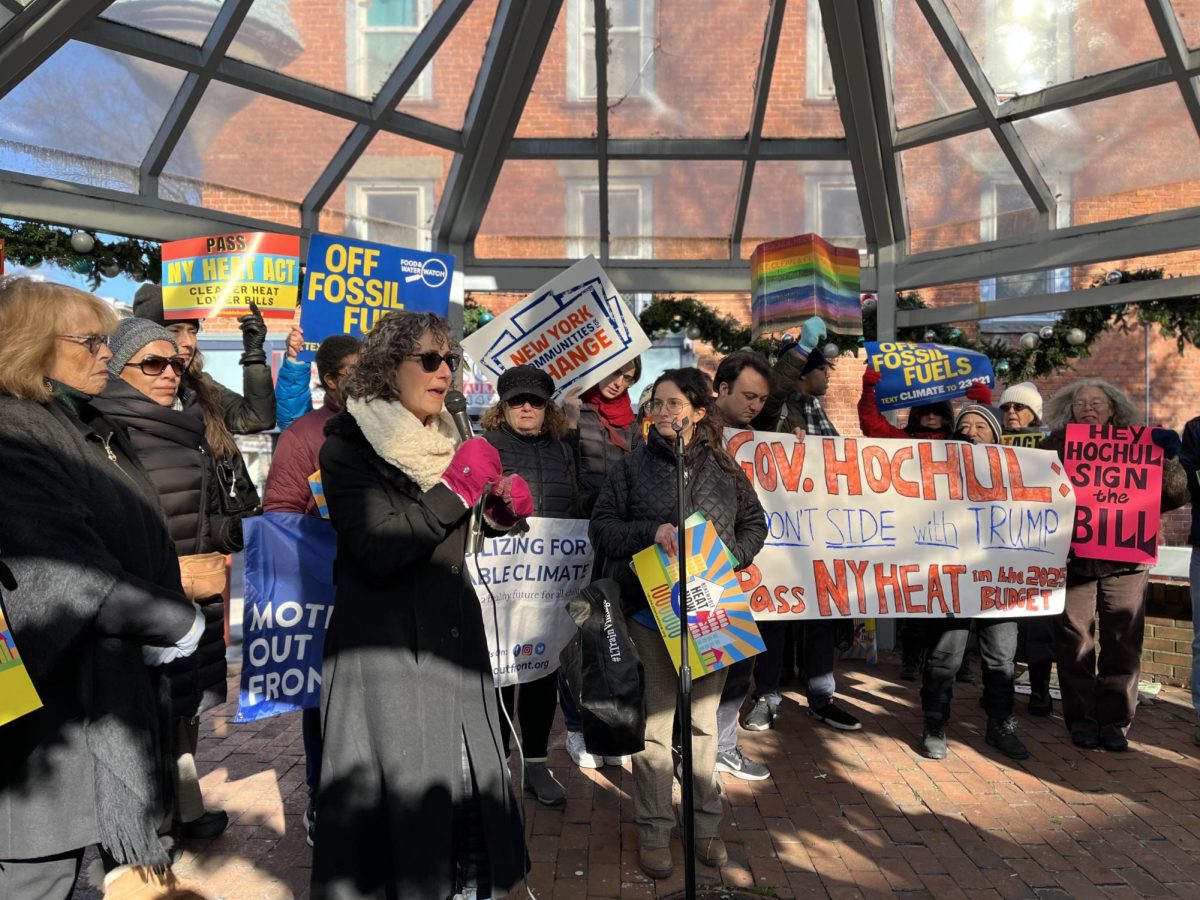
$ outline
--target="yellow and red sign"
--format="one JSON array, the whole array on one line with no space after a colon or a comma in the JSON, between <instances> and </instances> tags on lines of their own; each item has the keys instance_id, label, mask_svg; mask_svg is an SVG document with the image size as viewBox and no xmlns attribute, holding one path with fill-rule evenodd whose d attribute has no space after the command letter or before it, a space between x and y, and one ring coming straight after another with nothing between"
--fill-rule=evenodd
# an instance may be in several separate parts
<instances>
[{"instance_id":1,"label":"yellow and red sign","mask_svg":"<svg viewBox=\"0 0 1200 900\"><path fill-rule=\"evenodd\" d=\"M162 249L164 317L169 320L243 316L248 312L252 301L266 319L292 320L298 303L300 240L298 236L257 232L217 235L165 243Z\"/></svg>"},{"instance_id":2,"label":"yellow and red sign","mask_svg":"<svg viewBox=\"0 0 1200 900\"><path fill-rule=\"evenodd\" d=\"M6 621L4 613L0 608L0 727L41 707L41 702L18 651Z\"/></svg>"}]
</instances>

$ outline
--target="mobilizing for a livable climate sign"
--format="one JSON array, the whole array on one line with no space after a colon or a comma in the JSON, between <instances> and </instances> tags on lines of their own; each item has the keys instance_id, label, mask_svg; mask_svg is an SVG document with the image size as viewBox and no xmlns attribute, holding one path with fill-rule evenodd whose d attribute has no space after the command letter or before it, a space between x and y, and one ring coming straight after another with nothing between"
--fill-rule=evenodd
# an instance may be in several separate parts
<instances>
[{"instance_id":1,"label":"mobilizing for a livable climate sign","mask_svg":"<svg viewBox=\"0 0 1200 900\"><path fill-rule=\"evenodd\" d=\"M242 316L249 312L252 301L265 319L288 320L293 319L298 299L300 240L298 236L257 232L217 235L164 243L161 249L163 277L162 289L165 320L204 319L221 316Z\"/></svg>"},{"instance_id":2,"label":"mobilizing for a livable climate sign","mask_svg":"<svg viewBox=\"0 0 1200 900\"><path fill-rule=\"evenodd\" d=\"M881 412L946 400L964 395L978 381L993 386L994 376L990 360L985 354L960 348L927 343L866 342L867 365L881 374L876 389L876 403Z\"/></svg>"},{"instance_id":3,"label":"mobilizing for a livable climate sign","mask_svg":"<svg viewBox=\"0 0 1200 900\"><path fill-rule=\"evenodd\" d=\"M462 341L462 348L494 384L506 369L529 364L545 371L555 382L555 400L573 389L587 389L644 352L652 344L596 260L590 256L578 262Z\"/></svg>"},{"instance_id":4,"label":"mobilizing for a livable climate sign","mask_svg":"<svg viewBox=\"0 0 1200 900\"><path fill-rule=\"evenodd\" d=\"M738 573L756 618L1000 617L1057 614L1064 609L1067 559L1075 514L1075 492L1057 455L1046 450L957 442L765 434L726 430L726 447L753 483L766 514L768 537L752 564Z\"/></svg>"},{"instance_id":5,"label":"mobilizing for a livable climate sign","mask_svg":"<svg viewBox=\"0 0 1200 900\"><path fill-rule=\"evenodd\" d=\"M531 517L526 520L528 531L486 539L479 553L467 558L471 580L480 601L495 684L499 687L540 679L558 669L560 653L578 629L567 611L567 604L590 580L593 557L586 520Z\"/></svg>"},{"instance_id":6,"label":"mobilizing for a livable climate sign","mask_svg":"<svg viewBox=\"0 0 1200 900\"><path fill-rule=\"evenodd\" d=\"M322 340L332 335L363 337L385 316L394 311L431 312L444 317L448 315L454 260L452 256L340 237L316 234L309 243L300 323L305 335L305 348L301 358L310 358Z\"/></svg>"}]
</instances>

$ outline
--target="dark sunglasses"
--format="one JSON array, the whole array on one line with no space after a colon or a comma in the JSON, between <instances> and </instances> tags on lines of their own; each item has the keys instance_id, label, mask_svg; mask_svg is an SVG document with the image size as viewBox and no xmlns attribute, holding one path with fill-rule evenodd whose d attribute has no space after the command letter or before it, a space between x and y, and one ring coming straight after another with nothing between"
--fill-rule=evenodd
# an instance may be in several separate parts
<instances>
[{"instance_id":1,"label":"dark sunglasses","mask_svg":"<svg viewBox=\"0 0 1200 900\"><path fill-rule=\"evenodd\" d=\"M546 407L547 403L547 399L527 394L524 394L508 398L505 402L508 407L514 409L518 409L527 404L534 409L542 409Z\"/></svg>"},{"instance_id":2,"label":"dark sunglasses","mask_svg":"<svg viewBox=\"0 0 1200 900\"><path fill-rule=\"evenodd\" d=\"M999 408L1003 412L1015 411L1019 412L1029 408L1022 404L1011 402L1009 403L1001 404Z\"/></svg>"},{"instance_id":3,"label":"dark sunglasses","mask_svg":"<svg viewBox=\"0 0 1200 900\"><path fill-rule=\"evenodd\" d=\"M454 353L440 354L435 351L428 351L418 354L411 354L406 358L419 360L424 371L428 373L436 373L444 361L452 373L456 372L461 361L461 355Z\"/></svg>"},{"instance_id":4,"label":"dark sunglasses","mask_svg":"<svg viewBox=\"0 0 1200 900\"><path fill-rule=\"evenodd\" d=\"M109 336L104 334L97 334L75 335L63 334L57 336L58 338L79 344L88 350L91 355L95 356L99 351L102 346L107 346L109 342Z\"/></svg>"},{"instance_id":5,"label":"dark sunglasses","mask_svg":"<svg viewBox=\"0 0 1200 900\"><path fill-rule=\"evenodd\" d=\"M180 357L174 357L168 358L150 355L137 362L130 362L125 364L126 367L135 367L140 369L145 375L155 377L162 375L168 366L174 371L177 376L182 376L187 366L185 361Z\"/></svg>"}]
</instances>

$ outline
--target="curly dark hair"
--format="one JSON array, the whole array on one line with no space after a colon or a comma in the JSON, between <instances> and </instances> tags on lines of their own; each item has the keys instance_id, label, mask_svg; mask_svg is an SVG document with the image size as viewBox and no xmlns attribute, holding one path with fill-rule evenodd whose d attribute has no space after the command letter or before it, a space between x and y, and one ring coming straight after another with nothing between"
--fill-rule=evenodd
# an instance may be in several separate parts
<instances>
[{"instance_id":1,"label":"curly dark hair","mask_svg":"<svg viewBox=\"0 0 1200 900\"><path fill-rule=\"evenodd\" d=\"M562 439L569 433L570 429L565 413L553 400L549 400L546 405L543 431L555 439ZM497 402L486 410L479 421L483 431L490 431L499 430L505 421L503 407L503 402Z\"/></svg>"},{"instance_id":2,"label":"curly dark hair","mask_svg":"<svg viewBox=\"0 0 1200 900\"><path fill-rule=\"evenodd\" d=\"M724 443L724 422L714 398L712 382L707 374L696 367L664 370L655 381L651 393L652 399L661 383L670 382L685 396L694 409L704 410L706 414L695 426L696 437L702 438L708 445L721 468L731 473L742 473L742 470L727 452Z\"/></svg>"},{"instance_id":3,"label":"curly dark hair","mask_svg":"<svg viewBox=\"0 0 1200 900\"><path fill-rule=\"evenodd\" d=\"M424 334L429 333L438 343L446 345L452 352L460 349L447 319L430 312L395 312L386 316L370 331L362 345L357 363L346 378L345 397L366 400L399 400L399 395L395 386L395 373L398 366L416 351Z\"/></svg>"}]
</instances>

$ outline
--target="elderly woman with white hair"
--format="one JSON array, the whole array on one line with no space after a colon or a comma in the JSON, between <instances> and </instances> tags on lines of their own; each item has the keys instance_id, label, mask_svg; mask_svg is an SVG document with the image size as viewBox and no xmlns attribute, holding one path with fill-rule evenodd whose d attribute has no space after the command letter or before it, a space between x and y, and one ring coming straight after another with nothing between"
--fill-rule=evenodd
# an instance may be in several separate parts
<instances>
[{"instance_id":1,"label":"elderly woman with white hair","mask_svg":"<svg viewBox=\"0 0 1200 900\"><path fill-rule=\"evenodd\" d=\"M1054 644L1062 694L1064 718L1073 742L1082 749L1128 750L1127 734L1136 708L1145 622L1145 591L1149 567L1145 565L1072 556L1069 562L1065 612L1056 622ZM1132 402L1119 389L1100 379L1082 379L1057 392L1046 404L1046 422L1052 433L1039 447L1056 451L1062 459L1067 425L1134 426L1142 420ZM1164 453L1160 503L1163 512L1177 508L1187 501L1186 475L1177 457L1182 445L1178 434L1168 429L1154 428L1151 437ZM1098 613L1100 650L1097 654L1092 627Z\"/></svg>"}]
</instances>

